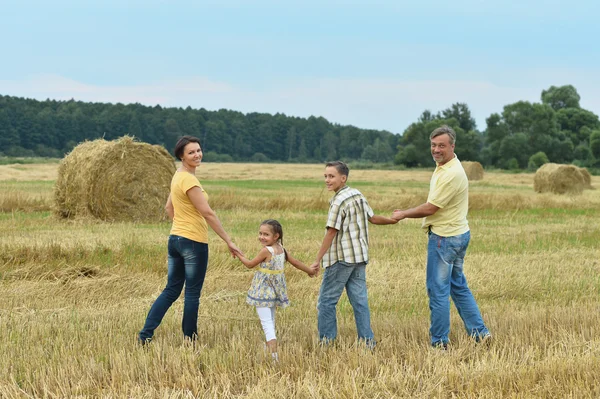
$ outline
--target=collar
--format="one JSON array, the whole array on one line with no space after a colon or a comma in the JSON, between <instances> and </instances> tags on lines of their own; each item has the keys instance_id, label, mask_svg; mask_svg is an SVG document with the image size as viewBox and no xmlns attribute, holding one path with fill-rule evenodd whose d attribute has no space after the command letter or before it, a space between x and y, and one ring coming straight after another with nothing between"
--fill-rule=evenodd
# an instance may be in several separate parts
<instances>
[{"instance_id":1,"label":"collar","mask_svg":"<svg viewBox=\"0 0 600 399\"><path fill-rule=\"evenodd\" d=\"M454 154L454 158L442 165L436 164L436 167L439 168L443 169L447 169L451 167L457 163L455 162L460 162L457 157L456 154Z\"/></svg>"},{"instance_id":2,"label":"collar","mask_svg":"<svg viewBox=\"0 0 600 399\"><path fill-rule=\"evenodd\" d=\"M346 185L343 187L335 193L335 194L332 198L332 199L334 198L347 189L349 189L349 187L350 186Z\"/></svg>"}]
</instances>

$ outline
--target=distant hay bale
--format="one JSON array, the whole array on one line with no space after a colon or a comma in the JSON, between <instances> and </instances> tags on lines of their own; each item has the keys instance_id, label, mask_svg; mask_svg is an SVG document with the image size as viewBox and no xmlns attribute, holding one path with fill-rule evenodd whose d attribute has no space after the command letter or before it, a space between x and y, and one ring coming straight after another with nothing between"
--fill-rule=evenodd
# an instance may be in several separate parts
<instances>
[{"instance_id":1,"label":"distant hay bale","mask_svg":"<svg viewBox=\"0 0 600 399\"><path fill-rule=\"evenodd\" d=\"M587 169L585 168L578 168L580 173L581 174L584 181L584 189L589 189L593 190L594 188L591 184L591 175Z\"/></svg>"},{"instance_id":2,"label":"distant hay bale","mask_svg":"<svg viewBox=\"0 0 600 399\"><path fill-rule=\"evenodd\" d=\"M469 180L482 180L484 176L484 168L479 162L463 161L461 163Z\"/></svg>"},{"instance_id":3,"label":"distant hay bale","mask_svg":"<svg viewBox=\"0 0 600 399\"><path fill-rule=\"evenodd\" d=\"M54 189L55 211L59 216L67 218L91 216L107 221L136 221L147 222L163 220L166 216L164 206L169 195L171 179L176 170L173 158L163 147L134 141L132 137L126 136L113 141L108 141L101 139L83 142L73 149L60 163L57 180Z\"/></svg>"},{"instance_id":4,"label":"distant hay bale","mask_svg":"<svg viewBox=\"0 0 600 399\"><path fill-rule=\"evenodd\" d=\"M571 165L567 165L550 163L546 163L537 170L534 177L534 190L539 193L549 192L559 194L571 193L572 194L579 194L583 191L585 184L584 178L578 167Z\"/></svg>"}]
</instances>

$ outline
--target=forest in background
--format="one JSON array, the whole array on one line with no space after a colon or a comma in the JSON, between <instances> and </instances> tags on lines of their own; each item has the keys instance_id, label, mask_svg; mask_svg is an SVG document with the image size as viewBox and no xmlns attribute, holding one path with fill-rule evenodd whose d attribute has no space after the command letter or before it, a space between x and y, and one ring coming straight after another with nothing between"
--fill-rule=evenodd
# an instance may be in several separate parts
<instances>
[{"instance_id":1,"label":"forest in background","mask_svg":"<svg viewBox=\"0 0 600 399\"><path fill-rule=\"evenodd\" d=\"M209 111L203 108L171 108L133 104L88 103L79 101L36 100L0 95L0 156L15 157L61 157L82 141L103 138L110 140L127 134L145 142L162 145L171 150L178 137L186 133L200 138L207 161L227 162L321 162L334 159L380 163L393 163L407 167L433 166L429 150L429 133L441 124L452 126L457 132L456 152L460 160L479 161L486 167L506 169L534 169L546 162L569 163L591 168L600 168L600 121L597 114L580 107L580 97L573 85L566 85L542 90L540 103L521 101L504 106L502 111L488 116L484 130L479 130L467 104L455 103L446 109L436 113L426 110L400 134L331 123L322 117L301 118L282 114L246 113L230 110Z\"/></svg>"}]
</instances>

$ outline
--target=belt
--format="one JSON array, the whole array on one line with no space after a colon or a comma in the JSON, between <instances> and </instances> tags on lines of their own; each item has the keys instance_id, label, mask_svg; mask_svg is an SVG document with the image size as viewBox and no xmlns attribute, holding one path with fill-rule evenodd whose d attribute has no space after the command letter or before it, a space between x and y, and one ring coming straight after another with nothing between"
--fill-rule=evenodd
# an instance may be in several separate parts
<instances>
[{"instance_id":1,"label":"belt","mask_svg":"<svg viewBox=\"0 0 600 399\"><path fill-rule=\"evenodd\" d=\"M274 270L263 268L258 268L258 271L268 274L281 274L285 271L283 269L279 270Z\"/></svg>"}]
</instances>

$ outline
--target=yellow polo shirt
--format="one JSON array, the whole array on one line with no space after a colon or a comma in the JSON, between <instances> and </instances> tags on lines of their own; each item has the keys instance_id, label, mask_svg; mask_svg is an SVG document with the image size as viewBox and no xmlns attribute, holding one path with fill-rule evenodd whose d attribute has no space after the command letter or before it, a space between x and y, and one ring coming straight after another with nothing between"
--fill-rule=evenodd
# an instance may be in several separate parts
<instances>
[{"instance_id":1,"label":"yellow polo shirt","mask_svg":"<svg viewBox=\"0 0 600 399\"><path fill-rule=\"evenodd\" d=\"M200 188L208 202L208 195L202 187L196 176L184 171L177 171L172 179L171 186L171 199L174 209L174 215L172 227L170 234L184 237L197 242L208 243L208 232L206 220L194 206L187 195L187 191L196 186Z\"/></svg>"},{"instance_id":2,"label":"yellow polo shirt","mask_svg":"<svg viewBox=\"0 0 600 399\"><path fill-rule=\"evenodd\" d=\"M430 228L433 233L445 237L456 236L466 233L469 229L467 218L468 208L468 180L465 171L455 154L455 158L443 165L438 165L433 174L430 183L430 190L427 202L428 202L440 208L435 214L428 216L423 219L422 227L427 230Z\"/></svg>"}]
</instances>

